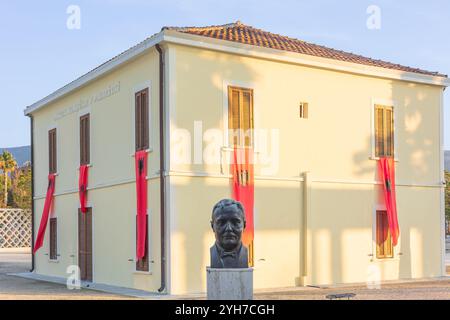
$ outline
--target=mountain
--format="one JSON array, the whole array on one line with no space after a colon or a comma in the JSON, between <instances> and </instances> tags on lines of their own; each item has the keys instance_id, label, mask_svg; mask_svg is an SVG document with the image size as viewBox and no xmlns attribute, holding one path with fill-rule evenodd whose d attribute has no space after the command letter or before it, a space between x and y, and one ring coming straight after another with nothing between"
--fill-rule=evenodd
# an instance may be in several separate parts
<instances>
[{"instance_id":1,"label":"mountain","mask_svg":"<svg viewBox=\"0 0 450 320\"><path fill-rule=\"evenodd\" d=\"M9 151L13 156L17 162L18 166L23 166L27 161L31 161L31 147L29 146L23 146L21 147L1 148L0 147L0 152L1 154L5 150Z\"/></svg>"},{"instance_id":2,"label":"mountain","mask_svg":"<svg viewBox=\"0 0 450 320\"><path fill-rule=\"evenodd\" d=\"M448 150L446 151L445 152L444 157L445 161L444 159L444 163L445 171L446 169L449 173L450 171L450 151Z\"/></svg>"}]
</instances>

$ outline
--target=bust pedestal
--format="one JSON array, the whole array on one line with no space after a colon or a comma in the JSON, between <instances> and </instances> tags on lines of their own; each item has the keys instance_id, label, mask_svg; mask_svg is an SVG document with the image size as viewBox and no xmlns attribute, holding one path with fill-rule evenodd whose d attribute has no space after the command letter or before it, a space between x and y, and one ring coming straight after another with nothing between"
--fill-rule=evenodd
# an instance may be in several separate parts
<instances>
[{"instance_id":1,"label":"bust pedestal","mask_svg":"<svg viewBox=\"0 0 450 320\"><path fill-rule=\"evenodd\" d=\"M214 268L206 267L207 281L207 300L253 300L253 268Z\"/></svg>"}]
</instances>

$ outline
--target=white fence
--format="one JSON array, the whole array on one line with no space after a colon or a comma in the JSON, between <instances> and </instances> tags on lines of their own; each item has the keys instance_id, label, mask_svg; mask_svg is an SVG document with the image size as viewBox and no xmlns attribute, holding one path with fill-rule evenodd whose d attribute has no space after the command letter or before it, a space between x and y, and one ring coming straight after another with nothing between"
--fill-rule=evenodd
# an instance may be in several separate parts
<instances>
[{"instance_id":1,"label":"white fence","mask_svg":"<svg viewBox=\"0 0 450 320\"><path fill-rule=\"evenodd\" d=\"M31 248L31 232L32 228L31 219L31 210L15 209L6 209L2 208L4 209L0 209L0 249L7 248Z\"/></svg>"}]
</instances>

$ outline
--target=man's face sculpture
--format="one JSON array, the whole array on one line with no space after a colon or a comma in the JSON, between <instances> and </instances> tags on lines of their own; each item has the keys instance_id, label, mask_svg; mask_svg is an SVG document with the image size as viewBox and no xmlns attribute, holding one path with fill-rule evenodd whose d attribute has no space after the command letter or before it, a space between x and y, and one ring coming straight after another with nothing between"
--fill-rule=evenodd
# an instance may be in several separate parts
<instances>
[{"instance_id":1,"label":"man's face sculpture","mask_svg":"<svg viewBox=\"0 0 450 320\"><path fill-rule=\"evenodd\" d=\"M240 208L236 205L230 205L217 210L213 214L211 225L215 234L216 241L224 250L229 251L233 251L240 245L242 233L245 227L245 220L244 215Z\"/></svg>"}]
</instances>

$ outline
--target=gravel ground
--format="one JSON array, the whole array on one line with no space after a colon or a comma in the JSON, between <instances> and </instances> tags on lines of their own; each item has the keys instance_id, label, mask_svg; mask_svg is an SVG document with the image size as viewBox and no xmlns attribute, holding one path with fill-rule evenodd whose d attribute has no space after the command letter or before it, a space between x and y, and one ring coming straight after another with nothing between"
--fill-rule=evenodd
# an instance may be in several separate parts
<instances>
[{"instance_id":1,"label":"gravel ground","mask_svg":"<svg viewBox=\"0 0 450 320\"><path fill-rule=\"evenodd\" d=\"M326 299L326 295L330 294L347 293L355 293L354 300L374 299L379 300L412 299L446 299L450 300L450 266L447 266L448 277L437 280L396 282L382 285L380 289L368 289L365 285L343 286L328 288L300 287L274 290L270 292L266 291L257 291L254 295L255 300L266 299L284 299L309 300ZM118 295L105 293L87 289L73 290L69 290L63 285L44 282L21 278L7 275L7 273L12 273L27 272L30 268L30 255L24 254L0 254L0 300L48 299L59 300L79 300L130 299L130 298ZM446 257L450 259L450 252Z\"/></svg>"}]
</instances>

